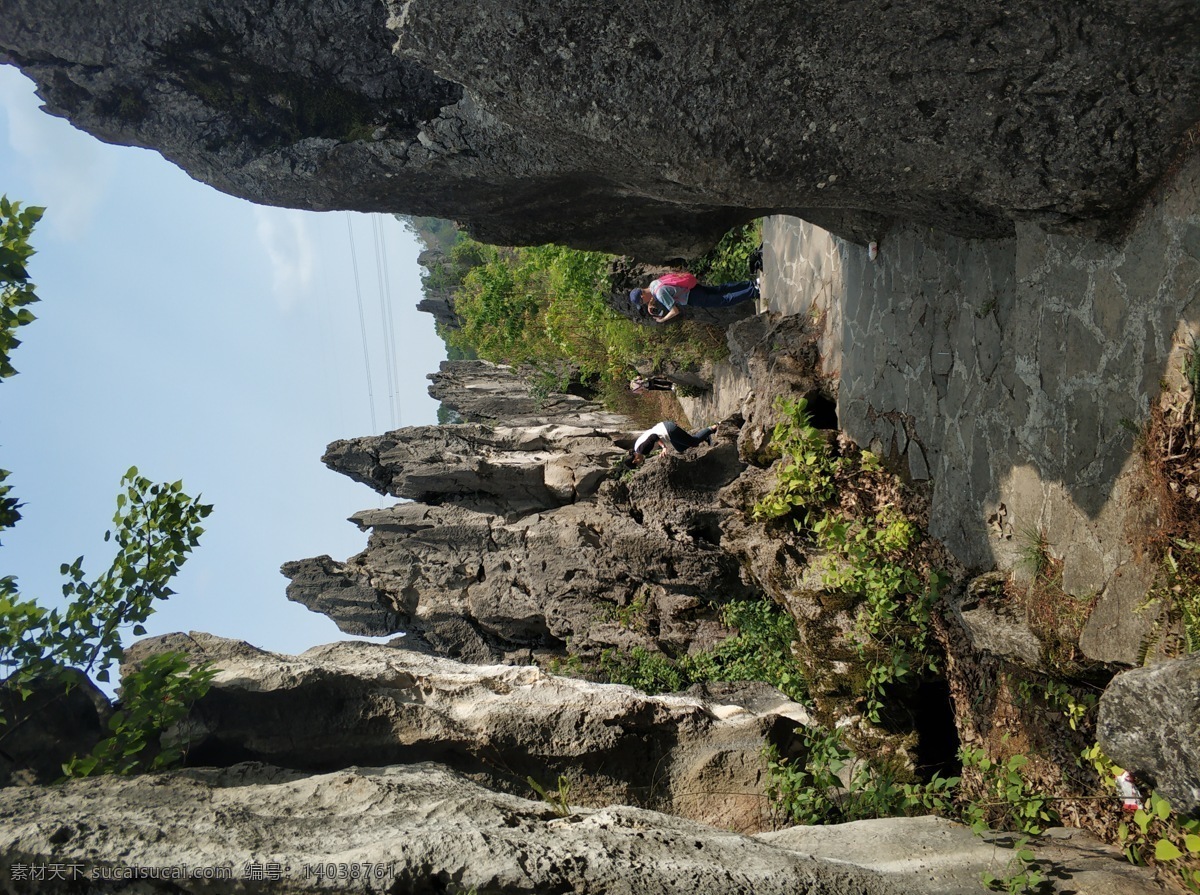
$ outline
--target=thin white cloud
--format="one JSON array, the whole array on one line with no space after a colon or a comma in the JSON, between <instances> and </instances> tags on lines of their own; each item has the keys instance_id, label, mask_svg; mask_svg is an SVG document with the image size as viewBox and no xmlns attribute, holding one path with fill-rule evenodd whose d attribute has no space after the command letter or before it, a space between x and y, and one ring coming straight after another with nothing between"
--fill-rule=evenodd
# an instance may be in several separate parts
<instances>
[{"instance_id":1,"label":"thin white cloud","mask_svg":"<svg viewBox=\"0 0 1200 895\"><path fill-rule=\"evenodd\" d=\"M290 311L298 301L311 291L314 278L315 243L310 228L310 216L307 212L269 207L255 207L254 212L259 240L270 264L273 294L277 304L283 311Z\"/></svg>"},{"instance_id":2,"label":"thin white cloud","mask_svg":"<svg viewBox=\"0 0 1200 895\"><path fill-rule=\"evenodd\" d=\"M22 175L27 178L35 195L10 196L30 204L40 204L48 207L45 224L57 230L60 237L77 242L85 236L108 189L115 171L115 161L108 149L93 137L42 111L32 83L13 66L0 65L0 109L6 122L7 141Z\"/></svg>"}]
</instances>

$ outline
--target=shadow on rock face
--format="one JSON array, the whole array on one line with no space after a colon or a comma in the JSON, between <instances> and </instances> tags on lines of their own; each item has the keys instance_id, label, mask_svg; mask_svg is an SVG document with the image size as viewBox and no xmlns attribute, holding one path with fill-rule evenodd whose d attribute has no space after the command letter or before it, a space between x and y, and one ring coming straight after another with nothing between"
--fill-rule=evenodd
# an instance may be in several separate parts
<instances>
[{"instance_id":1,"label":"shadow on rock face","mask_svg":"<svg viewBox=\"0 0 1200 895\"><path fill-rule=\"evenodd\" d=\"M389 10L377 3L173 2L131 12L131 2L106 4L81 21L71 0L8 0L0 54L34 77L51 110L108 141L150 147L221 190L269 204L437 215L463 222L483 240L507 245L558 242L663 260L700 254L732 226L773 211L797 214L858 242L873 238L893 219L934 226L971 238L1012 236L1015 224L1031 220L1059 228L1102 227L1131 208L1168 166L1200 113L1200 25L1187 4L1125 0L1082 11L1024 0L1004 6L935 6L921 0L896 0L880 15L848 15L840 5L787 5L757 0L717 11L685 5L665 12L632 2L590 5L412 0Z\"/></svg>"},{"instance_id":2,"label":"shadow on rock face","mask_svg":"<svg viewBox=\"0 0 1200 895\"><path fill-rule=\"evenodd\" d=\"M7 687L0 687L0 716L8 722L0 727L0 785L54 782L63 776L62 765L74 757L88 754L100 739L107 734L107 723L113 711L106 696L84 674L67 668L61 677L36 679L26 685L31 692L25 700Z\"/></svg>"}]
</instances>

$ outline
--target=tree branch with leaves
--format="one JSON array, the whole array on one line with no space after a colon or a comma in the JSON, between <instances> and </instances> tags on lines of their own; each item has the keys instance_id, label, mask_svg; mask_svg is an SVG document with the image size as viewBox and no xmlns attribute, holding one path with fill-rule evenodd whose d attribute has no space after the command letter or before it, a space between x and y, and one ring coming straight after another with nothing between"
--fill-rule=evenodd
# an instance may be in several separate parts
<instances>
[{"instance_id":1,"label":"tree branch with leaves","mask_svg":"<svg viewBox=\"0 0 1200 895\"><path fill-rule=\"evenodd\" d=\"M16 728L30 720L30 713L18 709L32 693L33 682L60 684L64 693L79 679L73 670L107 682L112 664L123 658L122 636L127 630L137 637L146 633L143 625L159 602L174 594L170 584L203 534L201 522L213 508L184 493L181 482L153 484L132 466L122 479L113 529L105 533L105 541L115 543L116 554L108 569L91 581L85 575L82 556L61 566L65 608L46 609L35 600L21 599L15 576L0 576L0 687L18 695L0 715L0 747ZM65 773L127 772L166 765L181 756L179 745L163 747L159 734L184 716L193 701L203 695L216 671L205 665L191 667L180 652L156 655L124 677L119 705L109 720L109 735L88 755L64 764ZM26 266L34 252L29 239L44 209L27 207L4 197L0 199L0 381L15 374L10 355L20 343L15 331L35 319L28 306L39 300ZM10 473L0 469L0 533L14 526L20 518L20 504L5 481Z\"/></svg>"}]
</instances>

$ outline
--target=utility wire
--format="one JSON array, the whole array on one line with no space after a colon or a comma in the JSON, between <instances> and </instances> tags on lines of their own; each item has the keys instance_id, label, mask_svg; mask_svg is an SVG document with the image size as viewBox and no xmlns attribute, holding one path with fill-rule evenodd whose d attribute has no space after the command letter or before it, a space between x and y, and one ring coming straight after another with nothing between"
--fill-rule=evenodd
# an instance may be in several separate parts
<instances>
[{"instance_id":1,"label":"utility wire","mask_svg":"<svg viewBox=\"0 0 1200 895\"><path fill-rule=\"evenodd\" d=\"M346 220L350 241L352 264L354 277L362 343L372 427L371 431L373 435L379 434L374 405L372 380L362 295L356 255L356 248L350 213L346 211Z\"/></svg>"},{"instance_id":2,"label":"utility wire","mask_svg":"<svg viewBox=\"0 0 1200 895\"><path fill-rule=\"evenodd\" d=\"M386 226L380 226L380 244L382 249L383 275L384 286L387 296L388 319L386 324L387 330L387 335L393 360L394 388L396 399L395 418L393 422L394 428L398 428L403 420L403 414L402 407L398 355L395 336L396 328L395 323L394 296L390 287L390 278L386 240Z\"/></svg>"},{"instance_id":3,"label":"utility wire","mask_svg":"<svg viewBox=\"0 0 1200 895\"><path fill-rule=\"evenodd\" d=\"M379 296L383 341L383 349L388 390L388 402L392 428L396 428L396 418L395 395L394 352L389 345L388 332L390 328L387 300L385 295L382 262L382 244L378 216L372 215L373 244L374 248Z\"/></svg>"}]
</instances>

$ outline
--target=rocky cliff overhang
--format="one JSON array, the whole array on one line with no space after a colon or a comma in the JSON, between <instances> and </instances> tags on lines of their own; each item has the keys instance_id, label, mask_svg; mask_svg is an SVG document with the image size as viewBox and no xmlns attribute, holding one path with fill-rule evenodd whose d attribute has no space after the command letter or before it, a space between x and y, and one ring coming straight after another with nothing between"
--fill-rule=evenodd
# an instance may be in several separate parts
<instances>
[{"instance_id":1,"label":"rocky cliff overhang","mask_svg":"<svg viewBox=\"0 0 1200 895\"><path fill-rule=\"evenodd\" d=\"M1170 165L1200 115L1200 16L1183 0L1115 0L1091 4L951 4L906 0L863 7L839 3L652 6L623 0L598 5L476 0L316 0L279 4L265 0L125 0L90 7L85 17L74 0L0 0L0 60L15 62L37 81L48 110L107 141L155 148L200 180L257 202L315 209L409 212L459 219L485 240L510 244L556 241L659 258L695 253L733 223L770 211L787 211L859 240L879 230L887 217L913 220L976 238L1010 234L1016 221L1095 229L1120 219Z\"/></svg>"}]
</instances>

